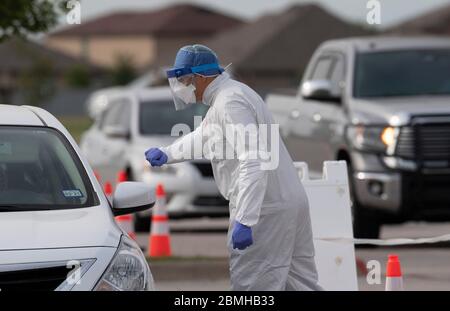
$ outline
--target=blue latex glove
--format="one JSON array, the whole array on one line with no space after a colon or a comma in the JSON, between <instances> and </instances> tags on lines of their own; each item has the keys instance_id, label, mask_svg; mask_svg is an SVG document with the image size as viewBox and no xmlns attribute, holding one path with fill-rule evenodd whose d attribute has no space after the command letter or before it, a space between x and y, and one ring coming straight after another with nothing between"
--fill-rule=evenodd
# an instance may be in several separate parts
<instances>
[{"instance_id":1,"label":"blue latex glove","mask_svg":"<svg viewBox=\"0 0 450 311\"><path fill-rule=\"evenodd\" d=\"M168 158L166 154L161 150L157 148L150 148L145 152L145 156L147 160L151 165L152 166L161 166L167 162Z\"/></svg>"},{"instance_id":2,"label":"blue latex glove","mask_svg":"<svg viewBox=\"0 0 450 311\"><path fill-rule=\"evenodd\" d=\"M252 230L251 228L236 221L235 222L232 235L233 248L236 249L236 248L242 250L248 247L253 244L252 234Z\"/></svg>"}]
</instances>

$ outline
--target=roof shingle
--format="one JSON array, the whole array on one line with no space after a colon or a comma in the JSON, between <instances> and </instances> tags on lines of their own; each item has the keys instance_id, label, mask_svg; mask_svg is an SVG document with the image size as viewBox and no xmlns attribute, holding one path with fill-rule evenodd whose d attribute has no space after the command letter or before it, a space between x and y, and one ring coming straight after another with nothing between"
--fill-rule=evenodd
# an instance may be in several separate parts
<instances>
[{"instance_id":1,"label":"roof shingle","mask_svg":"<svg viewBox=\"0 0 450 311\"><path fill-rule=\"evenodd\" d=\"M233 67L240 71L302 71L306 65L315 49L325 40L350 36L366 35L370 32L358 26L344 22L326 11L319 6L311 4L307 5L296 5L277 15L270 15L262 17L253 23L241 26L219 34L206 42L206 45L215 50L223 64L233 63Z\"/></svg>"},{"instance_id":2,"label":"roof shingle","mask_svg":"<svg viewBox=\"0 0 450 311\"><path fill-rule=\"evenodd\" d=\"M82 60L71 57L51 49L49 49L42 45L37 43L16 38L5 41L0 44L0 60L1 58L0 67L0 71L15 71L20 72L32 66L37 59L50 61L56 70L64 71L75 65L83 65L95 71L100 70L99 68Z\"/></svg>"},{"instance_id":3,"label":"roof shingle","mask_svg":"<svg viewBox=\"0 0 450 311\"><path fill-rule=\"evenodd\" d=\"M208 35L242 24L241 20L215 12L209 9L187 4L180 4L161 9L144 12L124 12L114 13L85 22L84 23L54 32L49 36L79 36L102 35L125 35L150 34L163 36L180 35L186 34L193 35Z\"/></svg>"},{"instance_id":4,"label":"roof shingle","mask_svg":"<svg viewBox=\"0 0 450 311\"><path fill-rule=\"evenodd\" d=\"M390 33L413 34L427 34L446 35L450 35L450 5L447 5L435 10L426 13L417 17L395 26L391 28L386 32Z\"/></svg>"}]
</instances>

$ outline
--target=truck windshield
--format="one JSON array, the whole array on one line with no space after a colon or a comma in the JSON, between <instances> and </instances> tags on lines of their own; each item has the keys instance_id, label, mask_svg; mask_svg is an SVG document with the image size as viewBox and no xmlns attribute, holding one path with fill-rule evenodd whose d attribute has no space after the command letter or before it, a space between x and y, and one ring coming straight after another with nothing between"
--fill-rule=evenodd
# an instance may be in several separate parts
<instances>
[{"instance_id":1,"label":"truck windshield","mask_svg":"<svg viewBox=\"0 0 450 311\"><path fill-rule=\"evenodd\" d=\"M208 106L201 104L194 104L189 106L183 110L176 111L172 100L168 101L155 101L141 102L140 106L139 117L140 118L139 123L140 133L143 135L170 135L174 125L179 124L185 124L189 127L191 131L194 130L194 116L198 116L203 117L199 120L201 121L208 110Z\"/></svg>"},{"instance_id":2,"label":"truck windshield","mask_svg":"<svg viewBox=\"0 0 450 311\"><path fill-rule=\"evenodd\" d=\"M36 127L0 126L0 212L77 208L96 205L98 201L83 166L75 152L64 136L57 131L49 128Z\"/></svg>"},{"instance_id":3,"label":"truck windshield","mask_svg":"<svg viewBox=\"0 0 450 311\"><path fill-rule=\"evenodd\" d=\"M359 53L356 58L355 68L354 89L354 97L360 98L371 97L416 96L427 95L450 95L450 50L444 49L427 50L406 50L383 52L375 52Z\"/></svg>"}]
</instances>

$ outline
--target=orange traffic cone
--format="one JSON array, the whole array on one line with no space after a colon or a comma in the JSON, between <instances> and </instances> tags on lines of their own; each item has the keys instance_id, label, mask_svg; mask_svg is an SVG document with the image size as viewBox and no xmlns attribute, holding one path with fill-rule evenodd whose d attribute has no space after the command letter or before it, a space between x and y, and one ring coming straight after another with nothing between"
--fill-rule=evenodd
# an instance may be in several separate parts
<instances>
[{"instance_id":1,"label":"orange traffic cone","mask_svg":"<svg viewBox=\"0 0 450 311\"><path fill-rule=\"evenodd\" d=\"M104 184L104 192L109 201L111 202L112 198L113 190L112 184L108 181Z\"/></svg>"},{"instance_id":2,"label":"orange traffic cone","mask_svg":"<svg viewBox=\"0 0 450 311\"><path fill-rule=\"evenodd\" d=\"M124 182L126 182L128 179L127 172L123 170L122 170L118 172L117 177L117 183Z\"/></svg>"},{"instance_id":3,"label":"orange traffic cone","mask_svg":"<svg viewBox=\"0 0 450 311\"><path fill-rule=\"evenodd\" d=\"M115 219L120 228L129 235L132 239L136 240L136 235L134 231L133 219L131 214L127 214L127 215L116 216Z\"/></svg>"},{"instance_id":4,"label":"orange traffic cone","mask_svg":"<svg viewBox=\"0 0 450 311\"><path fill-rule=\"evenodd\" d=\"M388 258L386 274L386 285L385 290L388 291L402 291L404 290L403 285L403 281L400 262L397 255L389 255Z\"/></svg>"},{"instance_id":5,"label":"orange traffic cone","mask_svg":"<svg viewBox=\"0 0 450 311\"><path fill-rule=\"evenodd\" d=\"M151 257L162 257L171 256L170 238L169 233L168 216L166 208L166 195L162 184L158 184L156 190L156 201L152 213L152 221L151 232L149 240L149 251L148 255Z\"/></svg>"}]
</instances>

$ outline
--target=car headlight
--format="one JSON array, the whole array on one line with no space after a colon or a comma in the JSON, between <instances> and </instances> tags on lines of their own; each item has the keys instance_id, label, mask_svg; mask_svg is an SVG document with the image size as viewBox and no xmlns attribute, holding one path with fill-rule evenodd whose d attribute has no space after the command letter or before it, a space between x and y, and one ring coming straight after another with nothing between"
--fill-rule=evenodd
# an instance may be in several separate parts
<instances>
[{"instance_id":1,"label":"car headlight","mask_svg":"<svg viewBox=\"0 0 450 311\"><path fill-rule=\"evenodd\" d=\"M144 256L136 243L126 236L123 235L118 249L108 268L94 289L97 291L131 291L154 290L153 279L149 268Z\"/></svg>"},{"instance_id":2,"label":"car headlight","mask_svg":"<svg viewBox=\"0 0 450 311\"><path fill-rule=\"evenodd\" d=\"M390 154L394 153L398 135L400 129L393 127L366 126L358 125L349 127L347 131L347 137L351 145L355 148L360 150L369 151L380 152Z\"/></svg>"}]
</instances>

